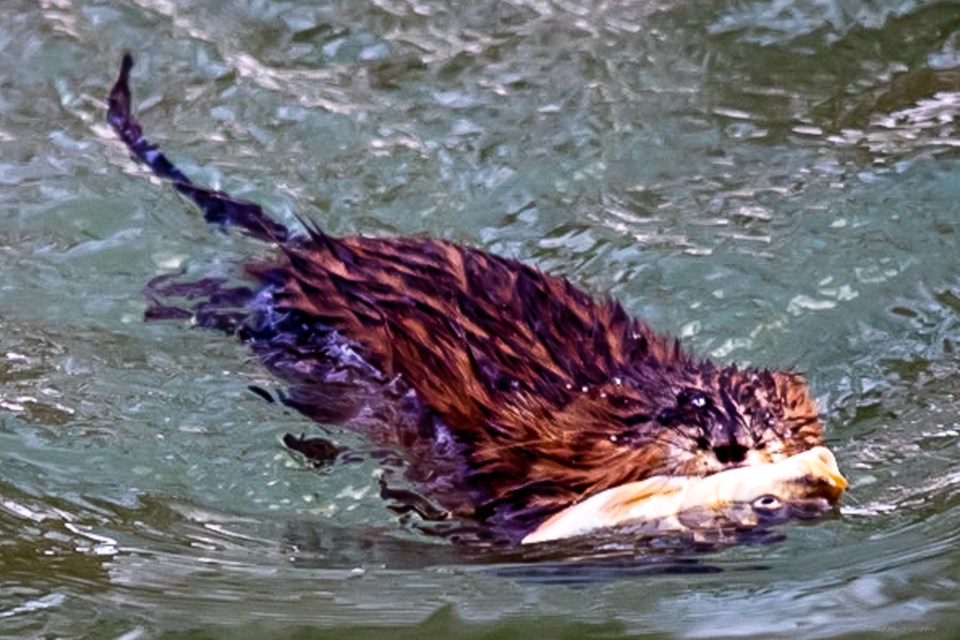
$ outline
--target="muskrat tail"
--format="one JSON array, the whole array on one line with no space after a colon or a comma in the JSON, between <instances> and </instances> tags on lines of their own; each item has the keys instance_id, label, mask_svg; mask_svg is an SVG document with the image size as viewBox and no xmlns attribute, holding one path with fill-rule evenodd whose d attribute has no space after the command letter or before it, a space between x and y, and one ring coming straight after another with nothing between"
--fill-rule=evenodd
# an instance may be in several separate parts
<instances>
[{"instance_id":1,"label":"muskrat tail","mask_svg":"<svg viewBox=\"0 0 960 640\"><path fill-rule=\"evenodd\" d=\"M262 240L283 244L289 237L289 231L284 225L273 220L255 203L234 198L223 192L197 186L161 152L143 136L142 128L131 113L131 95L128 82L133 63L132 55L126 52L122 59L119 75L110 93L107 117L108 122L136 159L147 165L157 176L169 180L178 191L192 200L202 211L207 222L225 225L236 225L250 235Z\"/></svg>"}]
</instances>

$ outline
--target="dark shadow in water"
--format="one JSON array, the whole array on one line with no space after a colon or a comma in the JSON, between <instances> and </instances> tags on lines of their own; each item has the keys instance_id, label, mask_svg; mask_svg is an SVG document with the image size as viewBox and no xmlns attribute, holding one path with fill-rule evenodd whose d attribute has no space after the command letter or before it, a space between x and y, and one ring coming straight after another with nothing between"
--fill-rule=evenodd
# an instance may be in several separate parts
<instances>
[{"instance_id":1,"label":"dark shadow in water","mask_svg":"<svg viewBox=\"0 0 960 640\"><path fill-rule=\"evenodd\" d=\"M333 529L305 521L288 523L284 538L293 565L301 568L322 569L380 565L391 570L408 571L440 566L455 566L465 570L472 566L482 573L525 583L562 585L580 587L639 577L765 570L765 565L731 564L727 561L710 560L712 555L735 546L779 544L787 538L779 527L764 525L758 527L666 535L637 537L627 529L596 534L582 538L522 547L512 546L501 541L473 539L468 542L462 538L453 544L398 537L384 530ZM460 533L465 537L470 533L484 533L480 527L461 526Z\"/></svg>"},{"instance_id":2,"label":"dark shadow in water","mask_svg":"<svg viewBox=\"0 0 960 640\"><path fill-rule=\"evenodd\" d=\"M345 628L326 629L316 626L285 627L279 630L266 624L256 623L245 625L242 634L236 628L191 630L166 633L159 637L169 640L232 638L282 638L286 640L371 640L378 639L401 640L417 640L437 638L456 638L460 640L489 640L497 638L552 638L558 640L605 640L625 637L623 624L616 621L598 623L571 620L564 616L541 616L503 620L494 623L465 621L459 617L453 605L443 605L417 625L391 626L362 624ZM652 633L642 637L659 637Z\"/></svg>"}]
</instances>

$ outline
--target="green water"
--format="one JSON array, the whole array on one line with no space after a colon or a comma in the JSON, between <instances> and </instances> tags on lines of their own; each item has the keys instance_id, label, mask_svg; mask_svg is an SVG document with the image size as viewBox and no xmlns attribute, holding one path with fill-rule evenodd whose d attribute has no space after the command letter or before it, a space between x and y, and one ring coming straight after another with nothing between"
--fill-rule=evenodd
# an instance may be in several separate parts
<instances>
[{"instance_id":1,"label":"green water","mask_svg":"<svg viewBox=\"0 0 960 640\"><path fill-rule=\"evenodd\" d=\"M703 2L487 2L451 7L436 0L314 3L305 0L232 2L4 0L0 28L0 638L330 638L882 637L953 638L960 627L960 112L960 4L944 2L843 0ZM346 463L318 473L285 454L277 438L318 428L254 396L246 386L278 387L240 344L178 323L143 323L143 286L151 277L183 269L190 277L235 274L237 261L269 252L254 241L208 228L192 208L134 164L103 122L105 97L124 49L138 55L132 86L146 130L197 180L261 202L287 223L302 212L336 233L430 233L483 247L568 276L599 296L610 292L658 329L684 336L691 349L718 359L804 370L828 417L827 437L852 485L837 518L784 528L785 541L691 556L665 568L642 556L594 566L589 559L471 559L399 522L378 497L375 462ZM362 437L333 430L337 442L362 450Z\"/></svg>"}]
</instances>

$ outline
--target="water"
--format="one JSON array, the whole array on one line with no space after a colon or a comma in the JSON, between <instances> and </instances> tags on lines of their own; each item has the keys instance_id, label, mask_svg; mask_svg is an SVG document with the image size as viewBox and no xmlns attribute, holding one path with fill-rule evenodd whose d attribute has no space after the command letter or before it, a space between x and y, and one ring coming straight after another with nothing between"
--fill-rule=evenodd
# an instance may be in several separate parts
<instances>
[{"instance_id":1,"label":"water","mask_svg":"<svg viewBox=\"0 0 960 640\"><path fill-rule=\"evenodd\" d=\"M337 637L877 637L950 638L960 626L960 380L956 368L960 325L960 4L912 1L637 2L633 3L491 2L453 8L432 0L357 2L91 2L6 0L0 26L0 636L84 638ZM838 518L785 528L786 540L691 555L650 548L637 557L610 557L589 548L572 557L466 556L398 521L379 498L372 460L315 472L283 452L277 438L318 428L250 394L246 385L277 386L239 344L177 323L144 324L142 286L157 274L230 275L239 260L269 253L252 240L207 228L190 206L135 166L103 122L106 94L125 49L135 51L134 91L146 129L198 180L262 202L285 222L304 212L335 233L429 233L477 245L567 276L599 295L610 292L660 330L682 335L693 350L724 360L803 370L826 411L829 441L852 485ZM333 429L332 438L360 451L363 438Z\"/></svg>"}]
</instances>

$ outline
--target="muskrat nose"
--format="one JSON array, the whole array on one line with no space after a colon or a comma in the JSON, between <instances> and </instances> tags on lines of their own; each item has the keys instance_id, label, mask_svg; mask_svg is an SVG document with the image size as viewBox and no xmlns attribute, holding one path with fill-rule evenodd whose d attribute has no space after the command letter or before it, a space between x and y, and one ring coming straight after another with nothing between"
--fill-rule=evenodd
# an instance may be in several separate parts
<instances>
[{"instance_id":1,"label":"muskrat nose","mask_svg":"<svg viewBox=\"0 0 960 640\"><path fill-rule=\"evenodd\" d=\"M713 447L713 450L718 460L724 464L735 463L739 463L745 460L748 450L747 448L735 442L735 443Z\"/></svg>"}]
</instances>

